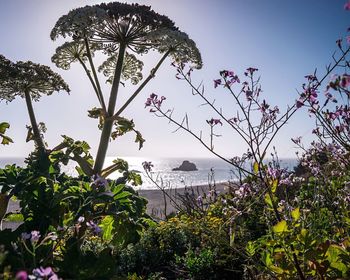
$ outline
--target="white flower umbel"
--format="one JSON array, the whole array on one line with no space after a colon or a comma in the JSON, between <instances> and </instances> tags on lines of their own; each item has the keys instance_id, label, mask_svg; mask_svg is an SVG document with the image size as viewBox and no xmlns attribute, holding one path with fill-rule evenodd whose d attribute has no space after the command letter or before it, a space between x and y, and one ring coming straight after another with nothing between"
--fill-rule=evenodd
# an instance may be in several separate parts
<instances>
[{"instance_id":1,"label":"white flower umbel","mask_svg":"<svg viewBox=\"0 0 350 280\"><path fill-rule=\"evenodd\" d=\"M180 31L176 31L165 29L160 29L151 33L147 36L147 40L161 53L164 53L170 50L170 55L176 63L191 63L194 68L199 69L202 67L202 62L201 55L194 41L190 39L186 33Z\"/></svg>"},{"instance_id":2,"label":"white flower umbel","mask_svg":"<svg viewBox=\"0 0 350 280\"><path fill-rule=\"evenodd\" d=\"M75 62L85 63L87 60L87 52L85 43L82 41L75 41L71 42L67 42L62 45L56 49L56 53L52 57L52 62L56 64L56 66L65 70L70 69L70 65ZM89 47L92 56L96 50L101 49L101 44L91 43L90 42Z\"/></svg>"},{"instance_id":3,"label":"white flower umbel","mask_svg":"<svg viewBox=\"0 0 350 280\"><path fill-rule=\"evenodd\" d=\"M141 81L143 77L141 72L143 67L144 63L136 58L136 56L127 52L126 52L123 65L121 78L126 81L130 79L131 83L135 85L140 81ZM107 59L98 69L98 71L102 72L107 78L107 82L112 83L114 78L114 74L117 63L117 59L118 55L113 55Z\"/></svg>"}]
</instances>

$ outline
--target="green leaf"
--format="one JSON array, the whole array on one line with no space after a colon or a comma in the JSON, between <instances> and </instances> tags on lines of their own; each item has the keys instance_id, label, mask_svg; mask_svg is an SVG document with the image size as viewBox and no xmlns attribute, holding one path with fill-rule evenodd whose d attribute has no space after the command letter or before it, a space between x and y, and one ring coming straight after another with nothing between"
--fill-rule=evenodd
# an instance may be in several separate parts
<instances>
[{"instance_id":1,"label":"green leaf","mask_svg":"<svg viewBox=\"0 0 350 280\"><path fill-rule=\"evenodd\" d=\"M23 222L24 220L24 218L22 214L16 213L9 213L9 215L8 213L4 219L5 221L10 222Z\"/></svg>"},{"instance_id":2,"label":"green leaf","mask_svg":"<svg viewBox=\"0 0 350 280\"><path fill-rule=\"evenodd\" d=\"M269 267L273 265L273 259L270 253L271 252L264 252L263 255L263 259L265 263L266 266Z\"/></svg>"},{"instance_id":3,"label":"green leaf","mask_svg":"<svg viewBox=\"0 0 350 280\"><path fill-rule=\"evenodd\" d=\"M13 141L10 137L9 137L5 135L4 135L6 131L10 126L9 124L5 122L1 122L0 125L0 138L2 138L1 143L3 145L7 145L14 142Z\"/></svg>"},{"instance_id":4,"label":"green leaf","mask_svg":"<svg viewBox=\"0 0 350 280\"><path fill-rule=\"evenodd\" d=\"M114 196L114 200L122 200L120 199L126 198L132 195L131 193L124 191L115 195Z\"/></svg>"},{"instance_id":5,"label":"green leaf","mask_svg":"<svg viewBox=\"0 0 350 280\"><path fill-rule=\"evenodd\" d=\"M271 208L273 208L273 204L271 198L269 194L266 194L265 197L265 201L267 205Z\"/></svg>"},{"instance_id":6,"label":"green leaf","mask_svg":"<svg viewBox=\"0 0 350 280\"><path fill-rule=\"evenodd\" d=\"M258 174L259 170L259 163L258 162L254 162L253 166L253 170L255 174Z\"/></svg>"},{"instance_id":7,"label":"green leaf","mask_svg":"<svg viewBox=\"0 0 350 280\"><path fill-rule=\"evenodd\" d=\"M235 231L233 230L231 235L230 236L230 246L233 247L234 246L235 236Z\"/></svg>"},{"instance_id":8,"label":"green leaf","mask_svg":"<svg viewBox=\"0 0 350 280\"><path fill-rule=\"evenodd\" d=\"M103 234L102 236L103 240L108 241L112 240L113 236L112 231L113 233L114 227L114 220L113 216L109 215L107 216L106 216L102 219L100 224L99 225L101 228L103 232Z\"/></svg>"},{"instance_id":9,"label":"green leaf","mask_svg":"<svg viewBox=\"0 0 350 280\"><path fill-rule=\"evenodd\" d=\"M5 122L1 122L0 125L0 133L3 134L7 131L6 130L11 126L9 124Z\"/></svg>"},{"instance_id":10,"label":"green leaf","mask_svg":"<svg viewBox=\"0 0 350 280\"><path fill-rule=\"evenodd\" d=\"M119 184L115 186L112 182L113 185L111 186L111 190L114 194L118 194L119 193L125 188L125 184Z\"/></svg>"},{"instance_id":11,"label":"green leaf","mask_svg":"<svg viewBox=\"0 0 350 280\"><path fill-rule=\"evenodd\" d=\"M117 171L121 173L125 171L128 171L129 165L128 167L128 162L122 159L121 159L117 158L119 159L113 160L114 165L116 165Z\"/></svg>"},{"instance_id":12,"label":"green leaf","mask_svg":"<svg viewBox=\"0 0 350 280\"><path fill-rule=\"evenodd\" d=\"M1 144L3 145L7 145L11 143L13 143L13 141L10 137L0 134L0 137L2 137L2 141Z\"/></svg>"},{"instance_id":13,"label":"green leaf","mask_svg":"<svg viewBox=\"0 0 350 280\"><path fill-rule=\"evenodd\" d=\"M283 220L279 222L274 226L273 227L273 231L276 233L280 234L285 232L288 231L288 226L286 221L284 220Z\"/></svg>"},{"instance_id":14,"label":"green leaf","mask_svg":"<svg viewBox=\"0 0 350 280\"><path fill-rule=\"evenodd\" d=\"M274 265L270 265L272 266L268 266L269 269L278 274L283 274L285 271L281 268Z\"/></svg>"},{"instance_id":15,"label":"green leaf","mask_svg":"<svg viewBox=\"0 0 350 280\"><path fill-rule=\"evenodd\" d=\"M294 221L298 221L300 217L300 208L299 207L295 208L293 211L292 209L291 215Z\"/></svg>"},{"instance_id":16,"label":"green leaf","mask_svg":"<svg viewBox=\"0 0 350 280\"><path fill-rule=\"evenodd\" d=\"M134 130L136 134L135 142L138 143L139 143L139 150L142 148L145 141L145 140L142 136L142 134L138 131Z\"/></svg>"},{"instance_id":17,"label":"green leaf","mask_svg":"<svg viewBox=\"0 0 350 280\"><path fill-rule=\"evenodd\" d=\"M132 183L133 186L138 186L142 184L142 179L140 175L135 172L131 171L130 173L129 171L128 177L128 181Z\"/></svg>"},{"instance_id":18,"label":"green leaf","mask_svg":"<svg viewBox=\"0 0 350 280\"><path fill-rule=\"evenodd\" d=\"M278 181L279 180L275 179L272 181L271 188L272 193L275 193L277 189L278 185Z\"/></svg>"},{"instance_id":19,"label":"green leaf","mask_svg":"<svg viewBox=\"0 0 350 280\"><path fill-rule=\"evenodd\" d=\"M252 257L252 255L253 257L256 251L256 247L254 243L255 242L249 241L247 245L246 246L246 251L248 254L248 255Z\"/></svg>"},{"instance_id":20,"label":"green leaf","mask_svg":"<svg viewBox=\"0 0 350 280\"><path fill-rule=\"evenodd\" d=\"M119 117L118 117L114 124L116 127L115 131L112 132L111 136L114 141L117 137L119 137L129 132L134 130L135 125L133 120L129 120L125 118Z\"/></svg>"}]
</instances>

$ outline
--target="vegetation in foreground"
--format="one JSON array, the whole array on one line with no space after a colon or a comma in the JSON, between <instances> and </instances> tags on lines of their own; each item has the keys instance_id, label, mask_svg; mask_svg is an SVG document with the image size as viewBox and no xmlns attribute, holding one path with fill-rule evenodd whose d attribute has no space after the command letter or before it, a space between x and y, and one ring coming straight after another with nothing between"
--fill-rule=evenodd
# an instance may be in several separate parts
<instances>
[{"instance_id":1,"label":"vegetation in foreground","mask_svg":"<svg viewBox=\"0 0 350 280\"><path fill-rule=\"evenodd\" d=\"M78 62L88 77L100 106L89 111L89 116L98 119L101 139L95 161L91 155L87 143L64 136L62 143L50 149L44 141L45 125L37 122L32 102L40 99L41 95L70 89L63 79L48 67L30 62L13 62L0 55L0 100L9 101L21 96L26 102L30 123L27 140L35 142L35 150L27 157L25 168L9 165L0 170L0 219L19 220L23 223L15 230L5 229L0 231L0 271L2 279L244 279L350 279L349 139L350 131L348 55L350 49L338 42L339 54L323 76L309 75L296 102L283 113L263 99L256 68L248 68L244 74L245 82L233 71L223 70L214 82L214 89L228 91L238 108L231 117L224 115L204 93L204 89L192 82L192 69L201 67L200 54L193 41L166 17L158 15L148 7L114 2L76 9L61 17L52 31L51 38L63 37L72 39L58 48L52 59L58 67L69 69L71 63ZM209 144L189 129L187 115L182 123L174 119L171 111L163 109L165 98L152 94L146 101L146 106L154 115L164 117L192 135L205 147L220 158L231 164L238 175L226 194L218 194L213 186L210 193L184 200L180 210L159 223L146 214L147 201L136 193L132 187L142 184L139 174L129 171L127 162L117 159L112 166L102 169L109 141L129 132L134 133L141 149L144 140L132 121L120 116L125 109L153 77L167 56L173 57L177 78L189 84L190 90L211 107L218 117L207 120L210 138ZM318 139L305 149L300 138L292 139L302 150L298 166L293 172L281 168L275 152L270 163L266 159L274 138L279 131L300 108L306 108L316 121L314 133ZM137 85L143 78L141 72L143 64L131 51L137 54L145 54L151 48L164 55L130 98L116 110L118 90L121 77ZM215 134L222 124L228 126L247 144L247 152L240 157L226 159L214 149ZM112 84L108 104L102 91L96 69L101 71ZM77 162L78 177L71 177L60 171L70 161ZM9 198L20 200L20 213L5 213ZM13 141L7 134L8 123L2 122L0 126L0 138L5 146ZM101 52L109 58L97 69L94 63L93 52ZM145 172L152 178L152 163L144 162ZM115 170L123 175L116 180L105 179ZM325 87L325 97L320 96L321 89L331 73L335 74ZM344 8L350 10L350 2Z\"/></svg>"}]
</instances>

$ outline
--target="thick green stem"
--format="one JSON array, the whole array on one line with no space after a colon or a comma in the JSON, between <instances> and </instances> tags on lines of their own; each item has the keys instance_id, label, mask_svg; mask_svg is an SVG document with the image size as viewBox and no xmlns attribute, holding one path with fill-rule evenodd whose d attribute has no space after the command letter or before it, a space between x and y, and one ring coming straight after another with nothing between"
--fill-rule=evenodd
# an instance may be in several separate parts
<instances>
[{"instance_id":1,"label":"thick green stem","mask_svg":"<svg viewBox=\"0 0 350 280\"><path fill-rule=\"evenodd\" d=\"M25 98L28 112L30 119L31 124L34 136L34 140L38 148L38 149L41 154L45 154L46 153L46 149L39 130L35 116L29 91L25 91Z\"/></svg>"},{"instance_id":2,"label":"thick green stem","mask_svg":"<svg viewBox=\"0 0 350 280\"><path fill-rule=\"evenodd\" d=\"M99 145L94 168L94 172L97 174L101 172L103 166L107 151L114 120L111 118L114 114L115 107L117 98L119 85L122 72L123 63L126 49L126 44L121 42L119 49L118 59L115 71L114 78L110 95L109 99L107 115L109 117L105 121L103 126Z\"/></svg>"}]
</instances>

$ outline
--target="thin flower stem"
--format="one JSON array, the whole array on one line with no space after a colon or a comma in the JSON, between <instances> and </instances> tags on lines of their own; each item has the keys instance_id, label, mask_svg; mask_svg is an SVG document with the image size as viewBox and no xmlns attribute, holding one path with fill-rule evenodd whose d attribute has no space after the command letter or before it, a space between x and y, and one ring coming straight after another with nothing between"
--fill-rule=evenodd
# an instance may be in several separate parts
<instances>
[{"instance_id":1,"label":"thin flower stem","mask_svg":"<svg viewBox=\"0 0 350 280\"><path fill-rule=\"evenodd\" d=\"M95 92L99 102L101 106L102 107L103 107L99 94L98 90L94 81L91 75L89 70L86 66L84 62L79 58L78 59L78 60L82 66L85 72L88 77L91 84Z\"/></svg>"},{"instance_id":2,"label":"thin flower stem","mask_svg":"<svg viewBox=\"0 0 350 280\"><path fill-rule=\"evenodd\" d=\"M172 196L167 193L164 188L165 187L162 187L154 180L152 175L151 174L151 173L146 170L145 171L147 176L151 181L158 189L162 191L163 195L164 195L169 198L169 199L173 204L177 211L181 211L182 208L181 207Z\"/></svg>"},{"instance_id":3,"label":"thin flower stem","mask_svg":"<svg viewBox=\"0 0 350 280\"><path fill-rule=\"evenodd\" d=\"M270 145L275 136L279 131L295 113L298 109L295 104L282 116L281 117L277 122L282 121L282 124L278 127L277 127L275 132L274 132L264 150L263 154L266 153L267 149ZM316 90L328 76L339 64L350 51L350 46L343 54L335 63L332 67L328 69L326 73L320 81L316 84L315 89ZM316 117L318 117L320 116L319 112L317 115L316 113Z\"/></svg>"},{"instance_id":4,"label":"thin flower stem","mask_svg":"<svg viewBox=\"0 0 350 280\"><path fill-rule=\"evenodd\" d=\"M125 103L114 115L113 118L114 120L120 116L121 114L133 100L141 91L148 83L151 79L155 77L156 72L157 72L161 65L169 54L170 54L171 50L170 50L166 52L157 64L151 71L149 75L137 89Z\"/></svg>"},{"instance_id":5,"label":"thin flower stem","mask_svg":"<svg viewBox=\"0 0 350 280\"><path fill-rule=\"evenodd\" d=\"M248 136L244 131L241 131L232 124L219 110L215 108L215 107L192 83L186 76L182 71L181 73L185 80L191 87L206 103L207 104L227 123L236 131L247 144L248 145L249 145L249 141L247 140L245 136L249 137Z\"/></svg>"},{"instance_id":6,"label":"thin flower stem","mask_svg":"<svg viewBox=\"0 0 350 280\"><path fill-rule=\"evenodd\" d=\"M248 171L240 166L229 160L224 157L216 152L209 146L198 136L190 130L179 123L170 117L159 108L157 108L161 115L166 118L171 122L186 131L190 134L196 139L208 150L213 154L219 158L226 162L245 173L246 174L256 177L256 174L252 173L253 172Z\"/></svg>"},{"instance_id":7,"label":"thin flower stem","mask_svg":"<svg viewBox=\"0 0 350 280\"><path fill-rule=\"evenodd\" d=\"M86 39L88 38L84 38L85 46L87 51L87 55L90 65L94 77L96 88L97 88L96 92L98 96L100 103L104 112L106 112L106 107L104 99L100 85L97 75L92 58L92 57L88 40Z\"/></svg>"}]
</instances>

